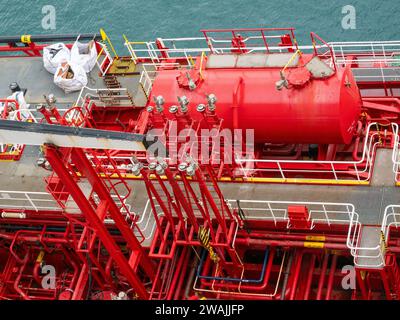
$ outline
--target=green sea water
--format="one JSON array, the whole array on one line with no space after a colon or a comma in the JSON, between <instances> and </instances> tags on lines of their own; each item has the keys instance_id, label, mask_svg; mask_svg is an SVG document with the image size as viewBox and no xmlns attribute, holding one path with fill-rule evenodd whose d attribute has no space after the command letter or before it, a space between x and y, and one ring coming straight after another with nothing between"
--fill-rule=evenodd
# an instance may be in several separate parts
<instances>
[{"instance_id":1,"label":"green sea water","mask_svg":"<svg viewBox=\"0 0 400 320\"><path fill-rule=\"evenodd\" d=\"M75 0L64 1L58 0L41 1L37 0L0 0L0 35L98 32L99 28L105 28L120 54L128 54L124 50L122 34L126 34L131 41L152 40L158 37L200 36L199 30L203 28L260 27L295 27L300 44L310 44L309 32L314 31L328 41L363 40L400 40L400 0L394 0L252 0L248 1L244 0L189 0L185 1L171 0L89 0L85 1ZM45 30L42 26L42 8L46 5L54 6L56 14L56 30ZM342 8L346 5L353 5L356 11L356 28L347 30L342 28Z\"/></svg>"}]
</instances>

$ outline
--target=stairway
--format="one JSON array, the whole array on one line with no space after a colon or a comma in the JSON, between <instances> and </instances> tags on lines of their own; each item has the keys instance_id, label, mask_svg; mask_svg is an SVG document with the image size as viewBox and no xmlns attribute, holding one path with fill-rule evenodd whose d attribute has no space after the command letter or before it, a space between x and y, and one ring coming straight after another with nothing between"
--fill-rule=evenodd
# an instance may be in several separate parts
<instances>
[{"instance_id":1,"label":"stairway","mask_svg":"<svg viewBox=\"0 0 400 320\"><path fill-rule=\"evenodd\" d=\"M99 97L100 101L104 103L107 106L115 106L126 105L127 103L132 106L134 106L134 102L131 94L127 91L125 91L125 94L121 94L122 90L115 90L118 89L122 89L121 83L118 80L117 76L112 74L106 74L103 78L106 87L111 90L104 92L99 92Z\"/></svg>"}]
</instances>

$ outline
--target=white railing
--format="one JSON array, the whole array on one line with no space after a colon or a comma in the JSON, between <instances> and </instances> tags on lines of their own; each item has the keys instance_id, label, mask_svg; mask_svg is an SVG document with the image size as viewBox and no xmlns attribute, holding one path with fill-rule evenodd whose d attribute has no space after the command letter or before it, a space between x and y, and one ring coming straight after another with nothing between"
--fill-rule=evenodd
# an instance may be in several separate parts
<instances>
[{"instance_id":1,"label":"white railing","mask_svg":"<svg viewBox=\"0 0 400 320\"><path fill-rule=\"evenodd\" d=\"M354 76L357 81L400 81L400 41L370 41L368 42L329 42L328 44L332 49L335 61L330 61L331 65L339 65L357 63L358 67L354 69ZM229 53L238 48L232 47L230 39L215 39L212 37L192 37L190 38L176 38L160 39L164 45L163 49L158 48L155 41L139 42L131 42L126 39L124 43L128 50L132 59L136 64L140 61L151 61L151 65L156 69L160 66L171 65L170 58L186 58L186 65L176 64L176 67L193 68L195 59L205 53L225 54ZM247 37L242 40L246 45L246 53L266 52L266 47L263 45L253 45L252 40L275 39L280 38L280 36L273 35L271 36L251 36ZM306 53L313 53L314 46L292 46L290 47L274 45L276 46L268 46L268 53L278 53L285 52L289 49L296 50ZM149 95L155 75L151 76L147 70L143 70L140 81L147 96ZM349 54L357 56L357 60L349 58ZM320 45L315 45L319 48L324 47Z\"/></svg>"},{"instance_id":2,"label":"white railing","mask_svg":"<svg viewBox=\"0 0 400 320\"><path fill-rule=\"evenodd\" d=\"M96 42L101 46L101 49L97 56L96 63L103 77L106 74L113 63L114 60L105 44L100 42Z\"/></svg>"},{"instance_id":3,"label":"white railing","mask_svg":"<svg viewBox=\"0 0 400 320\"><path fill-rule=\"evenodd\" d=\"M333 179L337 181L341 180L341 174L353 175L357 181L369 181L374 161L374 156L378 145L380 144L378 132L371 133L371 129L376 127L377 123L371 123L367 128L361 160L355 161L339 161L287 160L266 160L250 158L239 158L236 154L235 161L240 167L240 172L246 178L250 178L258 173L272 173L276 174L282 179L286 179L291 174L299 174L303 175L302 179L312 178L314 174L329 174L329 179ZM305 165L312 165L313 169L297 169ZM257 168L257 164L265 166L269 164L270 168ZM315 169L322 166L325 169ZM349 167L344 171L343 166ZM361 176L366 174L366 177Z\"/></svg>"},{"instance_id":4,"label":"white railing","mask_svg":"<svg viewBox=\"0 0 400 320\"><path fill-rule=\"evenodd\" d=\"M288 206L303 206L307 207L309 213L308 220L311 222L310 229L314 228L316 224L339 224L348 226L346 244L354 258L354 265L361 268L379 268L385 265L386 240L388 239L390 228L400 226L400 205L393 205L386 207L381 230L382 235L379 239L379 243L375 246L361 247L362 225L359 219L359 215L355 210L354 205L349 203L306 202L280 201L252 200L240 200L240 207L243 211L247 220L261 220L272 221L275 225L280 222L286 223L288 228L290 227L290 220L288 216ZM233 209L238 209L237 200L228 200L228 205Z\"/></svg>"},{"instance_id":5,"label":"white railing","mask_svg":"<svg viewBox=\"0 0 400 320\"><path fill-rule=\"evenodd\" d=\"M348 247L349 247L354 258L355 265L359 267L367 267L369 268L374 267L379 268L385 266L386 253L391 230L400 226L400 205L389 205L385 208L380 231L379 242L376 246L364 247L359 246L362 234L361 230L362 224L358 221L359 215L355 213L351 221L347 242ZM365 262L362 264L357 262L360 260Z\"/></svg>"},{"instance_id":6,"label":"white railing","mask_svg":"<svg viewBox=\"0 0 400 320\"><path fill-rule=\"evenodd\" d=\"M147 98L149 97L152 87L154 81L157 74L157 65L149 64L143 64L141 65L143 69L140 76L139 82Z\"/></svg>"},{"instance_id":7,"label":"white railing","mask_svg":"<svg viewBox=\"0 0 400 320\"><path fill-rule=\"evenodd\" d=\"M98 89L92 88L86 86L82 88L74 105L75 109L69 111L65 117L66 121L75 125L77 124L82 125L84 124L85 116L90 112L93 105L94 104L101 107L110 106L111 102L107 100L113 99L117 100L120 95L128 96L128 92L127 88L102 88ZM124 99L120 98L118 106L130 106L133 104L129 98ZM64 112L69 110L70 109L64 110ZM62 109L57 109L60 111Z\"/></svg>"},{"instance_id":8,"label":"white railing","mask_svg":"<svg viewBox=\"0 0 400 320\"><path fill-rule=\"evenodd\" d=\"M332 48L335 54L337 61L338 62L342 63L346 62L351 63L352 61L348 59L348 55L364 56L378 58L390 58L394 52L400 52L400 41L362 41L354 42L348 41L350 42L330 42L328 43Z\"/></svg>"},{"instance_id":9,"label":"white railing","mask_svg":"<svg viewBox=\"0 0 400 320\"><path fill-rule=\"evenodd\" d=\"M19 121L31 121L37 123L38 119L33 115L33 110L27 109L18 109L10 112L7 118L8 120ZM0 153L6 153L9 155L16 154L20 154L23 150L25 145L23 144L16 144L12 145L8 144L0 144Z\"/></svg>"},{"instance_id":10,"label":"white railing","mask_svg":"<svg viewBox=\"0 0 400 320\"><path fill-rule=\"evenodd\" d=\"M37 212L41 210L51 210L60 211L61 209L58 204L54 199L50 193L44 192L19 191L7 190L0 190L0 208L5 209L10 209L33 210Z\"/></svg>"},{"instance_id":11,"label":"white railing","mask_svg":"<svg viewBox=\"0 0 400 320\"><path fill-rule=\"evenodd\" d=\"M328 224L329 226L332 224L343 224L348 225L355 210L354 205L349 203L314 202L279 201L257 200L240 200L240 207L244 212L247 220L262 220L273 221L275 225L279 222L286 222L289 229L290 225L290 220L288 214L288 206L303 206L307 207L309 215L307 220L310 221L310 229L314 228L316 224ZM237 200L226 200L231 209L238 209Z\"/></svg>"},{"instance_id":12,"label":"white railing","mask_svg":"<svg viewBox=\"0 0 400 320\"><path fill-rule=\"evenodd\" d=\"M359 216L357 212L353 212L350 222L349 227L347 239L347 246L350 250L351 253L354 258L354 263L356 267L373 268L379 268L384 266L385 260L385 254L382 245L382 238L377 246L361 246L362 226L363 226L359 220Z\"/></svg>"},{"instance_id":13,"label":"white railing","mask_svg":"<svg viewBox=\"0 0 400 320\"><path fill-rule=\"evenodd\" d=\"M20 118L20 114L24 114L25 121L31 121L37 123L41 123L39 122L43 121L44 117L42 113L34 109L26 109L24 110L17 110L10 113L9 120L21 121ZM70 110L65 108L59 109L57 107L57 111L62 115L65 111Z\"/></svg>"},{"instance_id":14,"label":"white railing","mask_svg":"<svg viewBox=\"0 0 400 320\"><path fill-rule=\"evenodd\" d=\"M141 214L140 218L136 223L137 227L140 229L146 240L151 240L153 237L154 233L156 229L156 220L155 220L153 211L150 204L150 200L147 200L145 207L142 214ZM156 216L160 217L164 215L164 214L159 205L155 204L156 210L161 209L155 213L158 215Z\"/></svg>"},{"instance_id":15,"label":"white railing","mask_svg":"<svg viewBox=\"0 0 400 320\"><path fill-rule=\"evenodd\" d=\"M210 46L203 46L207 43L205 37L193 37L191 38L181 38L159 39L165 44L165 49L158 49L155 41L141 42L133 42L126 39L124 43L128 50L132 59L136 64L140 61L151 61L151 63L144 63L140 78L140 82L147 97L149 96L157 71L158 67L189 68L193 68L196 57L201 57L203 54L212 52L220 54L229 53L237 48L229 46L221 47L216 47L211 44L215 43L218 44L225 43L230 44L232 40L220 40L208 38ZM296 46L290 47L274 46L267 49L271 52L285 52L291 48L296 50ZM265 46L258 46L254 47L250 46L246 47L247 53L265 52ZM187 63L183 65L179 63L169 62L174 58L184 58ZM262 39L263 37L259 36L257 37L248 37L243 40L244 43L256 39ZM302 50L311 52L313 46L306 46ZM265 36L265 38L278 38L278 36Z\"/></svg>"},{"instance_id":16,"label":"white railing","mask_svg":"<svg viewBox=\"0 0 400 320\"><path fill-rule=\"evenodd\" d=\"M389 205L385 208L384 215L381 227L381 232L383 236L383 240L387 243L390 237L390 232L392 228L398 228L400 225L400 205Z\"/></svg>"},{"instance_id":17,"label":"white railing","mask_svg":"<svg viewBox=\"0 0 400 320\"><path fill-rule=\"evenodd\" d=\"M400 145L399 128L397 124L392 122L392 126L395 139L394 141L392 157L393 167L393 172L395 175L395 181L398 182L400 181Z\"/></svg>"},{"instance_id":18,"label":"white railing","mask_svg":"<svg viewBox=\"0 0 400 320\"><path fill-rule=\"evenodd\" d=\"M375 81L383 82L390 81L400 81L400 41L364 41L362 42L333 42L329 43L334 53L337 64L344 65L349 65L354 64L357 66L353 70L354 76L357 81L364 81L368 82Z\"/></svg>"},{"instance_id":19,"label":"white railing","mask_svg":"<svg viewBox=\"0 0 400 320\"><path fill-rule=\"evenodd\" d=\"M78 106L82 108L85 108L86 104L87 103L91 101L96 101L98 106L109 106L104 101L103 103L101 99L105 97L109 96L112 94L116 96L120 94L120 95L123 94L127 95L128 91L127 88L99 88L101 89L91 88L86 86L81 89L81 90L75 103L74 106Z\"/></svg>"},{"instance_id":20,"label":"white railing","mask_svg":"<svg viewBox=\"0 0 400 320\"><path fill-rule=\"evenodd\" d=\"M237 48L228 45L228 46L218 48L212 47L212 49L201 44L207 44L205 37L195 37L191 38L161 39L166 45L165 49L156 48L155 42L126 42L124 43L130 54L132 59L136 64L139 60L146 61L150 60L154 63L168 63L167 60L174 58L186 58L187 66L191 67L193 64L192 58L200 56L202 52L209 53L213 52L219 54L225 54L230 53ZM286 52L290 49L296 50L296 46L272 46L267 49L273 53L279 53ZM250 46L246 48L246 53L266 52L265 46ZM312 46L303 46L298 48L305 52L311 52L313 48ZM217 40L211 39L211 43L219 43L223 42L227 43L231 43L231 40ZM145 47L140 48L133 48L141 44ZM249 37L243 42L245 42L251 38L257 38L255 37ZM179 46L179 44L188 44L184 46Z\"/></svg>"}]
</instances>

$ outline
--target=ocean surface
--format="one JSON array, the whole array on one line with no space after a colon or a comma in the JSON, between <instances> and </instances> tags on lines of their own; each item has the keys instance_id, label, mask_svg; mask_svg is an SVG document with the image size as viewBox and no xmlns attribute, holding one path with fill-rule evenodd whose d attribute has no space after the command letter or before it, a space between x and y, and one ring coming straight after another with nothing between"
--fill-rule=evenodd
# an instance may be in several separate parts
<instances>
[{"instance_id":1,"label":"ocean surface","mask_svg":"<svg viewBox=\"0 0 400 320\"><path fill-rule=\"evenodd\" d=\"M126 34L130 41L152 40L158 37L176 37L199 36L199 30L203 28L260 27L295 27L297 37L300 43L305 45L310 44L309 32L314 31L327 41L364 40L400 40L400 0L247 0L197 0L180 1L176 0L89 0L85 1L79 0L49 0L45 1L33 0L0 0L0 35L75 33L98 32L99 28L104 28L120 54L127 54L123 45L122 34ZM55 7L56 19L56 30L45 30L42 26L43 13L42 8L47 5ZM342 29L342 20L344 16L341 9L346 5L351 5L355 8L356 18L356 29Z\"/></svg>"}]
</instances>

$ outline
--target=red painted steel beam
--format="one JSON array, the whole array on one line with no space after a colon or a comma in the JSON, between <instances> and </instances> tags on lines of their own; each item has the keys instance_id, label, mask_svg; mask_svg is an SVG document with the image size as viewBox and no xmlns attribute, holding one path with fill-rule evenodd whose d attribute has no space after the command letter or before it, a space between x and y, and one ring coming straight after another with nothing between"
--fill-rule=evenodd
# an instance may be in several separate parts
<instances>
[{"instance_id":1,"label":"red painted steel beam","mask_svg":"<svg viewBox=\"0 0 400 320\"><path fill-rule=\"evenodd\" d=\"M322 295L322 291L324 286L326 275L327 268L328 266L329 255L327 252L324 257L324 258L320 275L318 287L316 300L321 300Z\"/></svg>"},{"instance_id":2,"label":"red painted steel beam","mask_svg":"<svg viewBox=\"0 0 400 320\"><path fill-rule=\"evenodd\" d=\"M108 205L108 211L114 221L116 226L120 231L122 235L126 240L132 251L136 252L140 261L139 263L143 270L150 279L153 280L155 275L155 270L154 265L147 255L144 249L139 242L133 232L126 220L122 216L120 211L104 185L103 182L84 153L82 149L74 148L71 154L72 159L77 168L88 180L96 193L101 200L107 201Z\"/></svg>"},{"instance_id":3,"label":"red painted steel beam","mask_svg":"<svg viewBox=\"0 0 400 320\"><path fill-rule=\"evenodd\" d=\"M327 291L326 296L326 300L330 300L333 287L334 276L335 274L337 262L338 256L335 254L334 253L332 260L331 267L328 280Z\"/></svg>"},{"instance_id":4,"label":"red painted steel beam","mask_svg":"<svg viewBox=\"0 0 400 320\"><path fill-rule=\"evenodd\" d=\"M145 299L149 297L148 293L141 280L131 267L122 252L120 248L107 230L105 226L98 216L93 208L77 184L71 176L70 172L66 168L59 156L58 152L54 147L46 146L45 152L46 157L56 174L63 182L65 186L84 215L101 240L104 246L117 264L129 283L133 288L140 298Z\"/></svg>"}]
</instances>

